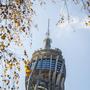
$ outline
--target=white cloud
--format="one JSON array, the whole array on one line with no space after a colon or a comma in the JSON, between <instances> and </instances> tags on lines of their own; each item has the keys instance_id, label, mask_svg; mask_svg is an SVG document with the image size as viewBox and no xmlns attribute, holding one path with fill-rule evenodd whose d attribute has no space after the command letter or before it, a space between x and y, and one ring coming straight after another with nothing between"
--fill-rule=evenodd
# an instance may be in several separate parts
<instances>
[{"instance_id":1,"label":"white cloud","mask_svg":"<svg viewBox=\"0 0 90 90\"><path fill-rule=\"evenodd\" d=\"M60 29L68 30L68 27L70 31L70 27L73 28L78 29L76 30L81 29L90 29L90 26L86 26L85 22L86 23L87 20L88 22L88 18L84 18L80 20L80 18L76 17L72 17L74 18L70 18L72 19L68 21L69 20L65 20L62 24L60 21L57 25Z\"/></svg>"}]
</instances>

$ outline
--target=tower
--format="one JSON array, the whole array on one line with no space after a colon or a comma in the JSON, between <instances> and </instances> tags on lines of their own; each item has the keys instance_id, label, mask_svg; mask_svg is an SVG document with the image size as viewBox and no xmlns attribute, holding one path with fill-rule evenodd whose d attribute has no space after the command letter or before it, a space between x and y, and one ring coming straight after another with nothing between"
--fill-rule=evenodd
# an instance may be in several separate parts
<instances>
[{"instance_id":1,"label":"tower","mask_svg":"<svg viewBox=\"0 0 90 90\"><path fill-rule=\"evenodd\" d=\"M34 52L32 56L31 62L27 65L29 69L29 72L27 72L26 81L26 90L64 90L64 84L66 73L65 64L65 60L63 58L61 50L57 48L56 49L52 49L51 46L51 42L49 28L49 21L48 24L48 32L46 33L46 37L44 41L45 45L44 49L41 49Z\"/></svg>"}]
</instances>

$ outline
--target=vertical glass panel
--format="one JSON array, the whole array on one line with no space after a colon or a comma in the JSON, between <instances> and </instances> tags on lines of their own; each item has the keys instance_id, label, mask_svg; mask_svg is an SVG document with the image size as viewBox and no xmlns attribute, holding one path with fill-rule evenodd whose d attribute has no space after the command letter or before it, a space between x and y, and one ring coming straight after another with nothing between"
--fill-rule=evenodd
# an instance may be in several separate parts
<instances>
[{"instance_id":1,"label":"vertical glass panel","mask_svg":"<svg viewBox=\"0 0 90 90\"><path fill-rule=\"evenodd\" d=\"M35 65L35 62L33 62L31 66L31 70L33 70Z\"/></svg>"}]
</instances>

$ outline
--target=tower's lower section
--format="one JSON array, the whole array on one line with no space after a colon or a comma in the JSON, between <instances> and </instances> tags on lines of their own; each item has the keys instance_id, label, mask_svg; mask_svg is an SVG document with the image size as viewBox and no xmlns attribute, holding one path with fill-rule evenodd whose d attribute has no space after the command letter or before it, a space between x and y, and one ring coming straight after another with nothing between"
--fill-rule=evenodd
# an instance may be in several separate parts
<instances>
[{"instance_id":1,"label":"tower's lower section","mask_svg":"<svg viewBox=\"0 0 90 90\"><path fill-rule=\"evenodd\" d=\"M29 77L26 77L26 90L64 90L64 84L66 71L65 68L65 64L64 59L63 59L60 51L54 50L48 50L50 51L45 50L41 50L36 52L33 54L33 56L30 66L31 72Z\"/></svg>"}]
</instances>

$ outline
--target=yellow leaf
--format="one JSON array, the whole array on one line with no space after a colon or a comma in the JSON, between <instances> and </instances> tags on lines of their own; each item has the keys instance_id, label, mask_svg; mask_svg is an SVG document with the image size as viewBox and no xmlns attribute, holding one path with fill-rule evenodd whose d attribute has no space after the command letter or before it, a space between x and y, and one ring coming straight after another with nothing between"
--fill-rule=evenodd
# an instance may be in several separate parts
<instances>
[{"instance_id":1,"label":"yellow leaf","mask_svg":"<svg viewBox=\"0 0 90 90\"><path fill-rule=\"evenodd\" d=\"M16 0L16 4L19 4L23 2L23 0Z\"/></svg>"},{"instance_id":2,"label":"yellow leaf","mask_svg":"<svg viewBox=\"0 0 90 90\"><path fill-rule=\"evenodd\" d=\"M5 46L3 43L0 43L0 50L4 50Z\"/></svg>"},{"instance_id":3,"label":"yellow leaf","mask_svg":"<svg viewBox=\"0 0 90 90\"><path fill-rule=\"evenodd\" d=\"M89 21L85 23L87 25L85 26L90 26L90 21Z\"/></svg>"},{"instance_id":4,"label":"yellow leaf","mask_svg":"<svg viewBox=\"0 0 90 90\"><path fill-rule=\"evenodd\" d=\"M6 35L4 33L1 37L2 40L3 38L3 41L6 37Z\"/></svg>"},{"instance_id":5,"label":"yellow leaf","mask_svg":"<svg viewBox=\"0 0 90 90\"><path fill-rule=\"evenodd\" d=\"M16 21L15 24L16 27L19 27L20 26L20 22L18 21Z\"/></svg>"}]
</instances>

